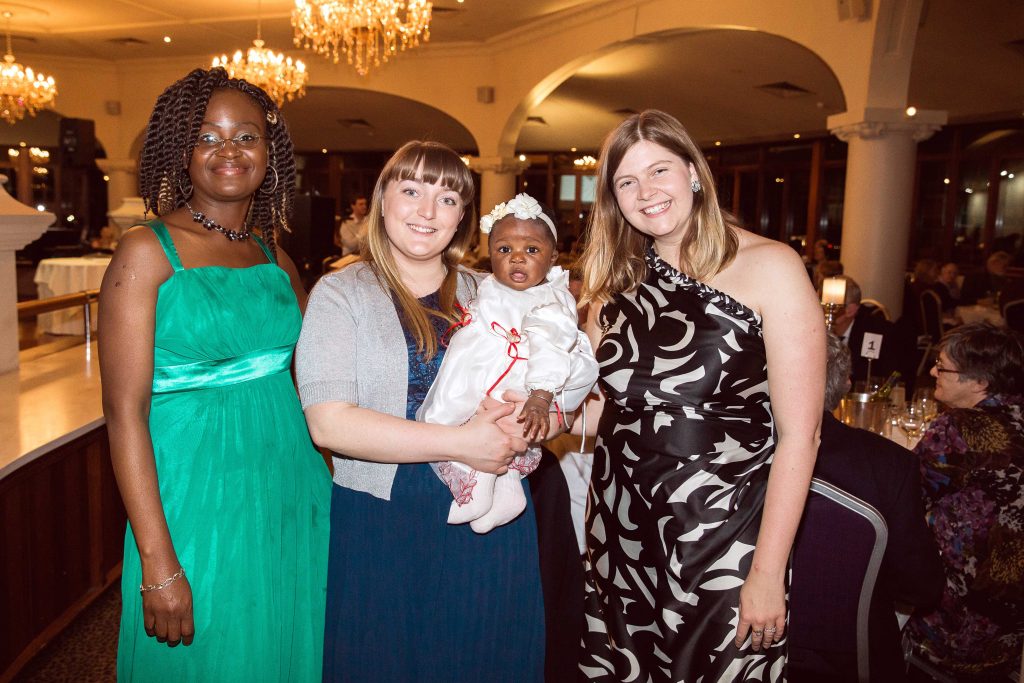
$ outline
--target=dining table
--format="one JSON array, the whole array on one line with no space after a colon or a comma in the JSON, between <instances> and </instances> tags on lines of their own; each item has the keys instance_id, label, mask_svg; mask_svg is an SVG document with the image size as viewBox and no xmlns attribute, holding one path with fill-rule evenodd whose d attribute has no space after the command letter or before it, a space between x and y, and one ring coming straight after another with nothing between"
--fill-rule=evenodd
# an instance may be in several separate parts
<instances>
[{"instance_id":1,"label":"dining table","mask_svg":"<svg viewBox=\"0 0 1024 683\"><path fill-rule=\"evenodd\" d=\"M973 305L959 306L955 309L955 318L964 324L982 322L988 322L1000 326L1005 326L1006 323L1004 318L997 307L989 305L977 304Z\"/></svg>"},{"instance_id":2,"label":"dining table","mask_svg":"<svg viewBox=\"0 0 1024 683\"><path fill-rule=\"evenodd\" d=\"M111 259L109 253L77 257L49 258L40 261L35 272L34 281L37 287L38 298L43 299L90 290L98 289ZM37 328L39 332L56 335L85 335L84 306L77 306L38 315ZM90 307L91 328L95 332L97 323L97 304L93 303Z\"/></svg>"}]
</instances>

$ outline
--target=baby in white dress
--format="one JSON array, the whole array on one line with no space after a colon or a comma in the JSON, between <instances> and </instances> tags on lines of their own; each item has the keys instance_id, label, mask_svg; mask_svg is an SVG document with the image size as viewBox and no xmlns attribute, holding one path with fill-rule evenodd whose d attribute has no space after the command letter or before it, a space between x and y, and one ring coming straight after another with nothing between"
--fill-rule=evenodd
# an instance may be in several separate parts
<instances>
[{"instance_id":1,"label":"baby in white dress","mask_svg":"<svg viewBox=\"0 0 1024 683\"><path fill-rule=\"evenodd\" d=\"M571 413L583 402L597 379L598 367L588 338L578 328L575 301L568 289L568 273L553 263L557 258L555 225L541 205L529 195L523 194L497 206L481 220L481 231L490 234L489 251L493 273L481 282L475 299L469 304L464 326L453 336L437 376L420 409L420 420L458 426L472 417L485 394L500 399L506 388L529 393L518 421L524 423L524 437L533 444L544 440L548 432L550 412ZM501 476L479 472L460 463L444 462L430 464L455 497L447 521L452 524L470 522L473 530L483 534L518 517L526 503L521 480L539 464L540 450L536 445L514 460L507 473Z\"/></svg>"}]
</instances>

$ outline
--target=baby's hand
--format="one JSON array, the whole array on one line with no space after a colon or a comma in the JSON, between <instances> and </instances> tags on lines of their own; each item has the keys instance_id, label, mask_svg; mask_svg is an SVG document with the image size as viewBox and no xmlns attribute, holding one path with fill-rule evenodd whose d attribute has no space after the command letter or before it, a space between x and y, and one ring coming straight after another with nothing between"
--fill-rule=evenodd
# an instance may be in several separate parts
<instances>
[{"instance_id":1,"label":"baby's hand","mask_svg":"<svg viewBox=\"0 0 1024 683\"><path fill-rule=\"evenodd\" d=\"M518 421L524 424L523 436L530 444L542 441L546 438L549 428L549 410L553 394L545 391L534 390L524 404Z\"/></svg>"}]
</instances>

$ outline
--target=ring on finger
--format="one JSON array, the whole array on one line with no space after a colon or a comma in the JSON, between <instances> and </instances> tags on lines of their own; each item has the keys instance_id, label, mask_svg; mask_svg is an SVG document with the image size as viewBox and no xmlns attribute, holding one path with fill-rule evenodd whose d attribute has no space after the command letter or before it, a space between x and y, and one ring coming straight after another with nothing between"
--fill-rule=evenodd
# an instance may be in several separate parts
<instances>
[{"instance_id":1,"label":"ring on finger","mask_svg":"<svg viewBox=\"0 0 1024 683\"><path fill-rule=\"evenodd\" d=\"M777 629L778 628L774 626L770 626L765 628L765 632L769 633L767 634L772 634L776 633Z\"/></svg>"},{"instance_id":2,"label":"ring on finger","mask_svg":"<svg viewBox=\"0 0 1024 683\"><path fill-rule=\"evenodd\" d=\"M752 630L752 633L753 637L757 638L761 638L763 635L763 631L761 630Z\"/></svg>"}]
</instances>

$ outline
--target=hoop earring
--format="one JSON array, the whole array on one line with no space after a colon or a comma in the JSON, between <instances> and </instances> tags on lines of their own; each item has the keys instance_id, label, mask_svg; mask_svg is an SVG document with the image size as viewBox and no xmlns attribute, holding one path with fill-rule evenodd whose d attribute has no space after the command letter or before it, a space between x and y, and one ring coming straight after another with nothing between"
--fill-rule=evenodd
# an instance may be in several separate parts
<instances>
[{"instance_id":1,"label":"hoop earring","mask_svg":"<svg viewBox=\"0 0 1024 683\"><path fill-rule=\"evenodd\" d=\"M177 181L179 191L182 195L186 201L191 198L194 191L194 186L192 185L190 177L187 172L184 175L184 177L188 183L188 190L186 191L182 184L182 177L183 176L179 175Z\"/></svg>"},{"instance_id":2,"label":"hoop earring","mask_svg":"<svg viewBox=\"0 0 1024 683\"><path fill-rule=\"evenodd\" d=\"M273 186L269 190L264 188L263 186L266 180L266 175L259 189L260 193L270 195L274 193L278 187L279 181L278 173L275 167L271 165L268 165L267 170L273 172L274 178Z\"/></svg>"},{"instance_id":3,"label":"hoop earring","mask_svg":"<svg viewBox=\"0 0 1024 683\"><path fill-rule=\"evenodd\" d=\"M698 178L694 177L691 181L691 189L693 193L697 193L701 191L702 186Z\"/></svg>"}]
</instances>

